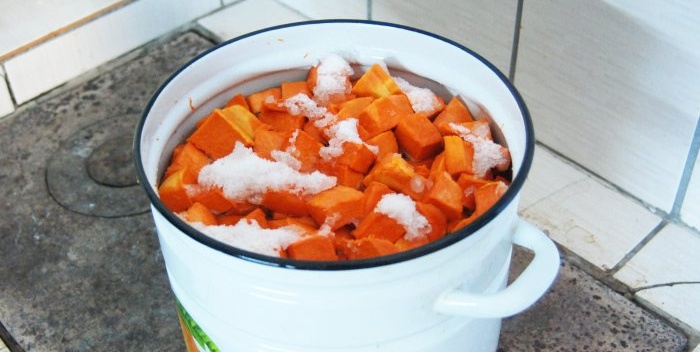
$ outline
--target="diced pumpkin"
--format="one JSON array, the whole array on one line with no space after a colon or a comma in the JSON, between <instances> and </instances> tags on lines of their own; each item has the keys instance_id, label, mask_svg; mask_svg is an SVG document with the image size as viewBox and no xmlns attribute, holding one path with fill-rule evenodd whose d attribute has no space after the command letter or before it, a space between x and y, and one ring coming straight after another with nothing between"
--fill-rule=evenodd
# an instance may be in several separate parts
<instances>
[{"instance_id":1,"label":"diced pumpkin","mask_svg":"<svg viewBox=\"0 0 700 352\"><path fill-rule=\"evenodd\" d=\"M192 223L201 223L205 225L210 226L218 225L218 220L214 215L209 209L209 208L202 204L197 202L195 202L185 211L180 214L187 222Z\"/></svg>"},{"instance_id":2,"label":"diced pumpkin","mask_svg":"<svg viewBox=\"0 0 700 352\"><path fill-rule=\"evenodd\" d=\"M312 93L308 86L307 81L295 81L291 82L282 82L280 86L281 92L281 100L285 100L294 96L298 94L304 94L310 97L312 96Z\"/></svg>"},{"instance_id":3,"label":"diced pumpkin","mask_svg":"<svg viewBox=\"0 0 700 352\"><path fill-rule=\"evenodd\" d=\"M308 211L313 219L319 224L328 224L333 231L353 221L358 220L362 214L364 195L361 191L353 188L341 185L338 185L310 197L306 202Z\"/></svg>"},{"instance_id":4,"label":"diced pumpkin","mask_svg":"<svg viewBox=\"0 0 700 352\"><path fill-rule=\"evenodd\" d=\"M469 122L474 120L468 108L459 98L455 96L450 101L433 121L433 123L443 135L449 135L451 130L449 126L450 123L458 123Z\"/></svg>"},{"instance_id":5,"label":"diced pumpkin","mask_svg":"<svg viewBox=\"0 0 700 352\"><path fill-rule=\"evenodd\" d=\"M357 227L353 232L355 238L359 239L371 237L384 239L392 243L404 236L406 229L394 219L382 213L373 211L365 216L360 222Z\"/></svg>"},{"instance_id":6,"label":"diced pumpkin","mask_svg":"<svg viewBox=\"0 0 700 352\"><path fill-rule=\"evenodd\" d=\"M199 172L204 166L208 165L211 161L206 155L192 144L190 143L184 143L179 146L175 150L170 164L167 168L164 174L166 178L178 170L185 168L192 174L187 177L195 179L198 177Z\"/></svg>"},{"instance_id":7,"label":"diced pumpkin","mask_svg":"<svg viewBox=\"0 0 700 352\"><path fill-rule=\"evenodd\" d=\"M328 143L328 139L322 129L317 126L313 120L308 120L304 125L302 130L307 133L315 140L322 144Z\"/></svg>"},{"instance_id":8,"label":"diced pumpkin","mask_svg":"<svg viewBox=\"0 0 700 352\"><path fill-rule=\"evenodd\" d=\"M266 102L271 103L277 103L281 98L281 88L277 87L267 89L248 95L246 99L248 103L250 111L256 114L260 113L264 106Z\"/></svg>"},{"instance_id":9,"label":"diced pumpkin","mask_svg":"<svg viewBox=\"0 0 700 352\"><path fill-rule=\"evenodd\" d=\"M227 155L232 151L236 142L241 142L246 146L251 146L253 143L254 133L256 129L262 125L255 115L240 105L234 105L224 109L217 109L208 117L206 122L196 129L192 135L188 138L188 142L190 142L214 160Z\"/></svg>"},{"instance_id":10,"label":"diced pumpkin","mask_svg":"<svg viewBox=\"0 0 700 352\"><path fill-rule=\"evenodd\" d=\"M299 195L286 191L268 191L263 196L260 204L270 210L293 216L305 216L309 214L305 203Z\"/></svg>"},{"instance_id":11,"label":"diced pumpkin","mask_svg":"<svg viewBox=\"0 0 700 352\"><path fill-rule=\"evenodd\" d=\"M243 216L242 220L248 220L257 222L258 225L262 228L269 228L269 226L266 213L262 208L258 207L256 207L256 208L244 216Z\"/></svg>"},{"instance_id":12,"label":"diced pumpkin","mask_svg":"<svg viewBox=\"0 0 700 352\"><path fill-rule=\"evenodd\" d=\"M394 193L386 184L374 181L371 181L366 187L364 191L364 195L363 216L365 216L374 210L374 209L383 196L387 194Z\"/></svg>"},{"instance_id":13,"label":"diced pumpkin","mask_svg":"<svg viewBox=\"0 0 700 352\"><path fill-rule=\"evenodd\" d=\"M333 241L330 237L319 235L312 235L310 236L305 236L291 244L287 247L286 251L289 258L297 260L326 261L334 261L338 259Z\"/></svg>"},{"instance_id":14,"label":"diced pumpkin","mask_svg":"<svg viewBox=\"0 0 700 352\"><path fill-rule=\"evenodd\" d=\"M444 134L447 135L452 135L457 134L454 125L458 126L457 128L465 131L469 131L469 134L483 138L490 141L493 141L492 133L491 132L489 122L485 119L481 119L483 120L478 120L466 122L454 123L451 128L451 131L445 131Z\"/></svg>"},{"instance_id":15,"label":"diced pumpkin","mask_svg":"<svg viewBox=\"0 0 700 352\"><path fill-rule=\"evenodd\" d=\"M375 158L378 162L388 155L398 153L398 143L396 139L395 135L393 131L386 131L366 140L367 144L377 147L378 151Z\"/></svg>"},{"instance_id":16,"label":"diced pumpkin","mask_svg":"<svg viewBox=\"0 0 700 352\"><path fill-rule=\"evenodd\" d=\"M494 182L490 182L476 189L474 194L475 200L475 210L471 217L477 216L477 217L483 214L495 204L505 192L507 188L506 184L500 181L496 181Z\"/></svg>"},{"instance_id":17,"label":"diced pumpkin","mask_svg":"<svg viewBox=\"0 0 700 352\"><path fill-rule=\"evenodd\" d=\"M399 111L394 103L389 97L383 97L375 100L359 113L358 118L359 123L367 132L370 138L375 136L383 132L393 129L399 122L403 118L407 115Z\"/></svg>"},{"instance_id":18,"label":"diced pumpkin","mask_svg":"<svg viewBox=\"0 0 700 352\"><path fill-rule=\"evenodd\" d=\"M159 196L161 200L167 208L174 212L179 212L187 210L191 206L192 202L187 191L187 185L195 183L197 181L191 177L192 173L188 172L188 169L185 167L173 173L162 181L158 189Z\"/></svg>"},{"instance_id":19,"label":"diced pumpkin","mask_svg":"<svg viewBox=\"0 0 700 352\"><path fill-rule=\"evenodd\" d=\"M351 99L339 104L339 108L336 114L336 119L341 120L349 118L357 118L361 111L365 109L375 99L372 97L360 97L358 98Z\"/></svg>"},{"instance_id":20,"label":"diced pumpkin","mask_svg":"<svg viewBox=\"0 0 700 352\"><path fill-rule=\"evenodd\" d=\"M430 230L426 237L431 242L441 238L446 234L447 228L447 218L445 214L437 207L431 204L423 202L416 202L416 207L417 211L427 219L430 225Z\"/></svg>"},{"instance_id":21,"label":"diced pumpkin","mask_svg":"<svg viewBox=\"0 0 700 352\"><path fill-rule=\"evenodd\" d=\"M306 122L306 118L301 115L292 115L285 111L264 110L259 115L259 120L263 123L270 126L270 129L282 133L294 132L295 130L303 128Z\"/></svg>"},{"instance_id":22,"label":"diced pumpkin","mask_svg":"<svg viewBox=\"0 0 700 352\"><path fill-rule=\"evenodd\" d=\"M407 96L404 94L395 94L387 97L393 104L395 108L398 115L402 116L406 116L414 113L411 103Z\"/></svg>"},{"instance_id":23,"label":"diced pumpkin","mask_svg":"<svg viewBox=\"0 0 700 352\"><path fill-rule=\"evenodd\" d=\"M313 91L316 85L317 85L318 71L318 66L312 66L309 70L307 74L306 80L307 86L310 91Z\"/></svg>"},{"instance_id":24,"label":"diced pumpkin","mask_svg":"<svg viewBox=\"0 0 700 352\"><path fill-rule=\"evenodd\" d=\"M412 159L418 161L433 157L440 152L443 140L442 136L436 127L430 121L427 117L421 114L410 114L401 119L395 130L395 134L400 148Z\"/></svg>"},{"instance_id":25,"label":"diced pumpkin","mask_svg":"<svg viewBox=\"0 0 700 352\"><path fill-rule=\"evenodd\" d=\"M424 190L426 182L425 178L417 174L410 164L398 154L394 154L384 158L371 169L368 175L364 178L363 183L368 186L372 181L384 183L390 188L395 191L404 193L415 199L419 199Z\"/></svg>"},{"instance_id":26,"label":"diced pumpkin","mask_svg":"<svg viewBox=\"0 0 700 352\"><path fill-rule=\"evenodd\" d=\"M426 237L420 237L412 240L408 240L403 237L397 240L394 244L399 251L405 251L419 247L429 243L429 239Z\"/></svg>"},{"instance_id":27,"label":"diced pumpkin","mask_svg":"<svg viewBox=\"0 0 700 352\"><path fill-rule=\"evenodd\" d=\"M444 213L448 220L454 220L459 219L462 215L462 191L458 184L452 178L447 172L443 172L434 178L432 187L430 188L425 196L424 201L437 207Z\"/></svg>"},{"instance_id":28,"label":"diced pumpkin","mask_svg":"<svg viewBox=\"0 0 700 352\"><path fill-rule=\"evenodd\" d=\"M273 160L271 153L276 150L281 150L287 141L288 139L288 135L272 130L264 129L260 128L255 134L254 139L253 150L259 157L270 160Z\"/></svg>"},{"instance_id":29,"label":"diced pumpkin","mask_svg":"<svg viewBox=\"0 0 700 352\"><path fill-rule=\"evenodd\" d=\"M357 143L346 142L342 144L342 154L335 159L338 164L349 166L353 170L362 173L366 173L374 161L376 156L368 149L366 145Z\"/></svg>"},{"instance_id":30,"label":"diced pumpkin","mask_svg":"<svg viewBox=\"0 0 700 352\"><path fill-rule=\"evenodd\" d=\"M352 93L360 97L367 96L371 96L377 98L388 96L394 94L399 94L403 92L400 88L386 71L379 64L374 64L357 80L352 88Z\"/></svg>"},{"instance_id":31,"label":"diced pumpkin","mask_svg":"<svg viewBox=\"0 0 700 352\"><path fill-rule=\"evenodd\" d=\"M349 256L349 259L354 260L364 259L393 254L397 253L399 250L393 243L384 239L369 237L353 241L351 244L352 249Z\"/></svg>"},{"instance_id":32,"label":"diced pumpkin","mask_svg":"<svg viewBox=\"0 0 700 352\"><path fill-rule=\"evenodd\" d=\"M348 166L339 164L333 161L320 163L318 166L319 171L330 176L333 176L337 178L337 184L357 189L360 189L364 176L365 175L352 169Z\"/></svg>"},{"instance_id":33,"label":"diced pumpkin","mask_svg":"<svg viewBox=\"0 0 700 352\"><path fill-rule=\"evenodd\" d=\"M476 206L475 199L475 191L482 186L488 183L489 181L484 179L478 178L473 175L465 173L461 173L456 181L462 190L463 200L463 207L471 211L474 211Z\"/></svg>"},{"instance_id":34,"label":"diced pumpkin","mask_svg":"<svg viewBox=\"0 0 700 352\"><path fill-rule=\"evenodd\" d=\"M233 226L237 224L243 216L233 214L225 213L217 216L217 220L219 225L224 225Z\"/></svg>"},{"instance_id":35,"label":"diced pumpkin","mask_svg":"<svg viewBox=\"0 0 700 352\"><path fill-rule=\"evenodd\" d=\"M444 136L443 138L444 144L445 168L450 175L456 175L463 172L473 174L473 166L474 150L472 144L465 141L460 136Z\"/></svg>"},{"instance_id":36,"label":"diced pumpkin","mask_svg":"<svg viewBox=\"0 0 700 352\"><path fill-rule=\"evenodd\" d=\"M436 176L442 173L447 171L445 163L445 156L444 151L434 157L430 167L429 177L427 177L431 180L434 180Z\"/></svg>"},{"instance_id":37,"label":"diced pumpkin","mask_svg":"<svg viewBox=\"0 0 700 352\"><path fill-rule=\"evenodd\" d=\"M249 106L244 95L240 93L239 93L235 95L226 103L225 107L229 107L235 105L239 105L244 107L249 110L250 110Z\"/></svg>"},{"instance_id":38,"label":"diced pumpkin","mask_svg":"<svg viewBox=\"0 0 700 352\"><path fill-rule=\"evenodd\" d=\"M300 172L311 172L317 168L317 165L320 159L319 152L323 145L308 133L302 130L297 130L295 139L293 137L293 144L288 140L283 146L282 150L286 150L291 145L293 150L292 155L301 162Z\"/></svg>"},{"instance_id":39,"label":"diced pumpkin","mask_svg":"<svg viewBox=\"0 0 700 352\"><path fill-rule=\"evenodd\" d=\"M218 214L227 212L233 208L234 204L224 196L221 188L216 187L207 188L199 189L192 195L192 201L199 203L205 206L213 212Z\"/></svg>"}]
</instances>

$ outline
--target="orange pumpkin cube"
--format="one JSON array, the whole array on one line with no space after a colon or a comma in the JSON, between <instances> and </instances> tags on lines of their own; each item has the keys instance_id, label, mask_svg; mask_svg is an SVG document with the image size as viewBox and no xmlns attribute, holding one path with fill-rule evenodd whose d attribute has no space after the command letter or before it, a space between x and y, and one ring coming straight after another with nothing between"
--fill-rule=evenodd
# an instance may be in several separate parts
<instances>
[{"instance_id":1,"label":"orange pumpkin cube","mask_svg":"<svg viewBox=\"0 0 700 352\"><path fill-rule=\"evenodd\" d=\"M443 135L447 135L452 134L449 125L451 123L460 123L474 121L471 113L465 104L457 97L453 97L449 102L433 121L433 123Z\"/></svg>"},{"instance_id":2,"label":"orange pumpkin cube","mask_svg":"<svg viewBox=\"0 0 700 352\"><path fill-rule=\"evenodd\" d=\"M352 88L352 93L360 97L367 96L371 96L377 98L388 96L394 94L398 94L402 93L400 88L386 71L379 64L374 64L357 80Z\"/></svg>"},{"instance_id":3,"label":"orange pumpkin cube","mask_svg":"<svg viewBox=\"0 0 700 352\"><path fill-rule=\"evenodd\" d=\"M163 180L158 189L159 196L161 200L167 208L174 212L179 212L184 211L191 206L192 202L188 194L186 185L195 183L197 181L191 177L192 173L185 167L173 173Z\"/></svg>"},{"instance_id":4,"label":"orange pumpkin cube","mask_svg":"<svg viewBox=\"0 0 700 352\"><path fill-rule=\"evenodd\" d=\"M425 202L432 204L440 209L444 213L448 220L454 220L459 219L462 215L462 190L456 182L451 177L447 172L443 172L436 177L433 181L433 185L428 191L424 199Z\"/></svg>"},{"instance_id":5,"label":"orange pumpkin cube","mask_svg":"<svg viewBox=\"0 0 700 352\"><path fill-rule=\"evenodd\" d=\"M289 258L299 260L328 261L333 261L338 260L333 240L329 236L315 235L308 235L310 236L305 236L291 244L285 249Z\"/></svg>"},{"instance_id":6,"label":"orange pumpkin cube","mask_svg":"<svg viewBox=\"0 0 700 352\"><path fill-rule=\"evenodd\" d=\"M443 140L442 136L436 127L430 121L427 117L421 114L410 114L402 119L396 127L395 134L400 148L413 160L418 161L433 157L440 152Z\"/></svg>"},{"instance_id":7,"label":"orange pumpkin cube","mask_svg":"<svg viewBox=\"0 0 700 352\"><path fill-rule=\"evenodd\" d=\"M252 146L255 130L262 125L255 115L240 105L234 105L224 109L216 109L199 128L198 127L187 140L213 159L217 159L227 155L233 150L236 142L241 142L246 146Z\"/></svg>"},{"instance_id":8,"label":"orange pumpkin cube","mask_svg":"<svg viewBox=\"0 0 700 352\"><path fill-rule=\"evenodd\" d=\"M473 166L474 150L472 144L463 140L460 136L444 136L443 138L444 146L445 168L450 175L456 175L463 172L473 174Z\"/></svg>"},{"instance_id":9,"label":"orange pumpkin cube","mask_svg":"<svg viewBox=\"0 0 700 352\"><path fill-rule=\"evenodd\" d=\"M387 240L379 238L368 237L368 238L359 239L354 241L350 244L351 249L347 259L355 260L364 259L397 253L399 250L393 243Z\"/></svg>"},{"instance_id":10,"label":"orange pumpkin cube","mask_svg":"<svg viewBox=\"0 0 700 352\"><path fill-rule=\"evenodd\" d=\"M270 210L292 216L305 216L309 214L305 203L299 195L286 191L271 191L273 190L265 192L263 196L260 204Z\"/></svg>"},{"instance_id":11,"label":"orange pumpkin cube","mask_svg":"<svg viewBox=\"0 0 700 352\"><path fill-rule=\"evenodd\" d=\"M341 185L333 187L312 196L306 202L308 211L313 219L319 224L327 224L334 230L358 219L362 214L364 194L357 189Z\"/></svg>"},{"instance_id":12,"label":"orange pumpkin cube","mask_svg":"<svg viewBox=\"0 0 700 352\"><path fill-rule=\"evenodd\" d=\"M210 226L218 225L218 220L207 207L200 203L196 202L185 211L181 214L186 221L190 223L201 223L205 225Z\"/></svg>"},{"instance_id":13,"label":"orange pumpkin cube","mask_svg":"<svg viewBox=\"0 0 700 352\"><path fill-rule=\"evenodd\" d=\"M395 135L393 131L386 131L366 140L367 144L377 147L378 151L375 158L378 162L388 155L398 153L398 143L396 139Z\"/></svg>"},{"instance_id":14,"label":"orange pumpkin cube","mask_svg":"<svg viewBox=\"0 0 700 352\"><path fill-rule=\"evenodd\" d=\"M403 118L407 115L398 110L391 98L387 97L383 97L375 100L359 113L358 118L359 124L367 131L369 138L373 137L383 132L393 129L399 122Z\"/></svg>"},{"instance_id":15,"label":"orange pumpkin cube","mask_svg":"<svg viewBox=\"0 0 700 352\"><path fill-rule=\"evenodd\" d=\"M180 169L187 168L190 173L189 177L196 179L198 176L199 172L204 166L208 165L211 161L206 155L192 144L190 143L186 143L177 147L173 154L173 156L170 164L167 168L164 174L166 178Z\"/></svg>"},{"instance_id":16,"label":"orange pumpkin cube","mask_svg":"<svg viewBox=\"0 0 700 352\"><path fill-rule=\"evenodd\" d=\"M267 89L253 93L247 96L247 101L249 106L249 110L253 113L257 114L261 112L267 101L268 105L272 103L275 104L281 99L281 88L277 87Z\"/></svg>"},{"instance_id":17,"label":"orange pumpkin cube","mask_svg":"<svg viewBox=\"0 0 700 352\"><path fill-rule=\"evenodd\" d=\"M210 188L198 189L191 197L193 202L199 203L203 205L209 209L213 212L218 214L227 212L233 208L234 204L224 196L221 188L215 187Z\"/></svg>"},{"instance_id":18,"label":"orange pumpkin cube","mask_svg":"<svg viewBox=\"0 0 700 352\"><path fill-rule=\"evenodd\" d=\"M392 243L404 236L406 229L394 219L382 213L373 211L366 215L360 222L357 227L353 232L354 237L358 239L371 237L384 239Z\"/></svg>"}]
</instances>

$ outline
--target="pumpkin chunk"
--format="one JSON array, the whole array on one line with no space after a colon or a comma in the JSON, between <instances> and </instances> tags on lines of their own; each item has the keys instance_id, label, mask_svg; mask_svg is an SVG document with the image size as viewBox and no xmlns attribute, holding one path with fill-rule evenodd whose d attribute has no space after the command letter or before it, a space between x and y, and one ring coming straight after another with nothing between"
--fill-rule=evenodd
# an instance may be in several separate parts
<instances>
[{"instance_id":1,"label":"pumpkin chunk","mask_svg":"<svg viewBox=\"0 0 700 352\"><path fill-rule=\"evenodd\" d=\"M227 155L233 150L236 142L240 142L247 146L253 145L254 131L261 126L261 122L250 111L239 105L234 105L224 109L216 109L199 128L198 127L187 140L213 159L217 159Z\"/></svg>"},{"instance_id":2,"label":"pumpkin chunk","mask_svg":"<svg viewBox=\"0 0 700 352\"><path fill-rule=\"evenodd\" d=\"M287 254L290 259L320 261L333 261L338 260L333 240L327 236L317 235L312 235L308 236L305 236L289 245L286 250Z\"/></svg>"},{"instance_id":3,"label":"pumpkin chunk","mask_svg":"<svg viewBox=\"0 0 700 352\"><path fill-rule=\"evenodd\" d=\"M402 150L414 160L418 161L433 157L440 152L442 145L442 136L438 130L425 115L419 114L410 114L402 119L396 127L395 132L398 143Z\"/></svg>"},{"instance_id":4,"label":"pumpkin chunk","mask_svg":"<svg viewBox=\"0 0 700 352\"><path fill-rule=\"evenodd\" d=\"M376 63L359 78L352 88L352 93L360 97L367 96L371 96L377 98L388 96L394 94L398 94L402 93L400 88L386 71Z\"/></svg>"},{"instance_id":5,"label":"pumpkin chunk","mask_svg":"<svg viewBox=\"0 0 700 352\"><path fill-rule=\"evenodd\" d=\"M362 214L364 194L359 190L342 185L338 185L334 187L321 192L311 197L307 201L307 208L312 218L319 224L328 224L333 231L349 223L358 219Z\"/></svg>"}]
</instances>

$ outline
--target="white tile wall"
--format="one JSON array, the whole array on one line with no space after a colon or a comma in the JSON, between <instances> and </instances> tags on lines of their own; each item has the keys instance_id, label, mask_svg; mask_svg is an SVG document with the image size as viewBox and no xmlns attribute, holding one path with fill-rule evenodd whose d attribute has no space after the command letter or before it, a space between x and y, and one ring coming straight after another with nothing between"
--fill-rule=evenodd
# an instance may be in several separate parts
<instances>
[{"instance_id":1,"label":"white tile wall","mask_svg":"<svg viewBox=\"0 0 700 352\"><path fill-rule=\"evenodd\" d=\"M698 99L700 92L700 22L696 21L700 8L700 2L685 2L695 11L677 12L678 18L661 17L666 21L653 21L654 25L649 25L648 19L666 11L657 9L668 6L665 1L653 0L638 8L628 0L610 0L613 6L602 0L590 1L544 0L524 2L515 84L523 94L532 114L539 140L653 206L669 211L673 203L698 115ZM680 40L669 40L669 34L678 32L688 32ZM686 42L695 43L694 47L684 46Z\"/></svg>"},{"instance_id":2,"label":"white tile wall","mask_svg":"<svg viewBox=\"0 0 700 352\"><path fill-rule=\"evenodd\" d=\"M613 276L617 279L634 289L654 285L669 283L696 282L692 284L681 284L651 288L638 291L635 295L661 310L670 314L695 329L700 331L700 289L697 257L700 252L700 235L677 225L668 224L622 268Z\"/></svg>"},{"instance_id":3,"label":"white tile wall","mask_svg":"<svg viewBox=\"0 0 700 352\"><path fill-rule=\"evenodd\" d=\"M367 19L367 0L277 0L281 3L300 12L311 19L329 19L333 18L354 19Z\"/></svg>"},{"instance_id":4,"label":"white tile wall","mask_svg":"<svg viewBox=\"0 0 700 352\"><path fill-rule=\"evenodd\" d=\"M517 0L472 0L468 1L454 0L436 2L421 0L372 0L372 20L392 22L410 26L429 31L446 37L470 48L483 56L499 68L504 74L508 76L517 8Z\"/></svg>"},{"instance_id":5,"label":"white tile wall","mask_svg":"<svg viewBox=\"0 0 700 352\"><path fill-rule=\"evenodd\" d=\"M29 43L36 41L44 37L49 36L79 21L89 17L104 10L128 2L123 0L25 0L21 1L13 0L0 0L0 34L0 56L15 51Z\"/></svg>"},{"instance_id":6,"label":"white tile wall","mask_svg":"<svg viewBox=\"0 0 700 352\"><path fill-rule=\"evenodd\" d=\"M699 230L700 230L700 156L698 156L695 161L694 169L691 177L681 210L681 217L683 221Z\"/></svg>"},{"instance_id":7,"label":"white tile wall","mask_svg":"<svg viewBox=\"0 0 700 352\"><path fill-rule=\"evenodd\" d=\"M14 107L11 99L10 92L7 86L5 79L5 75L4 71L2 67L0 67L0 118L4 116L9 114L14 111Z\"/></svg>"},{"instance_id":8,"label":"white tile wall","mask_svg":"<svg viewBox=\"0 0 700 352\"><path fill-rule=\"evenodd\" d=\"M185 0L151 0L134 2L104 16L98 21L91 22L45 43L31 50L13 57L5 62L5 68L17 103L21 104L56 86L151 40L220 6L220 2L216 0L189 1Z\"/></svg>"},{"instance_id":9,"label":"white tile wall","mask_svg":"<svg viewBox=\"0 0 700 352\"><path fill-rule=\"evenodd\" d=\"M601 182L577 169L546 149L536 147L534 163L521 195L520 215L547 232L551 238L602 270L611 269L660 223L661 219L634 201L609 188Z\"/></svg>"},{"instance_id":10,"label":"white tile wall","mask_svg":"<svg viewBox=\"0 0 700 352\"><path fill-rule=\"evenodd\" d=\"M256 30L285 23L303 21L308 19L296 11L288 7L273 0L246 0L234 4L209 16L203 18L198 21L199 24L217 36L222 40L226 40Z\"/></svg>"}]
</instances>

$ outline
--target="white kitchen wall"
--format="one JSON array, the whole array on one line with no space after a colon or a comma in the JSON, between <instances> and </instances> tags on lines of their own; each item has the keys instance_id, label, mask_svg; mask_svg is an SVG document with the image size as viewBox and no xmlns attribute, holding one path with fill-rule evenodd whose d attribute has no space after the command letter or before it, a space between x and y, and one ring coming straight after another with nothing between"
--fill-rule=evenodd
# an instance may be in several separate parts
<instances>
[{"instance_id":1,"label":"white kitchen wall","mask_svg":"<svg viewBox=\"0 0 700 352\"><path fill-rule=\"evenodd\" d=\"M515 80L516 85L523 94L532 114L540 141L649 204L667 212L671 212L700 111L700 21L695 21L700 14L700 2L674 2L690 9L676 13L678 20L659 8L674 6L672 2L648 1L646 6L636 6L637 1L623 6L621 1L588 1L543 0L525 1ZM663 20L650 23L643 19L656 16ZM671 34L679 32L687 33L677 39Z\"/></svg>"},{"instance_id":2,"label":"white kitchen wall","mask_svg":"<svg viewBox=\"0 0 700 352\"><path fill-rule=\"evenodd\" d=\"M455 41L477 52L498 67L507 76L509 72L517 9L517 0L481 0L459 1L387 0L372 0L371 11L373 20L392 22L427 30Z\"/></svg>"},{"instance_id":3,"label":"white kitchen wall","mask_svg":"<svg viewBox=\"0 0 700 352\"><path fill-rule=\"evenodd\" d=\"M84 72L119 56L177 27L195 19L219 7L219 0L202 0L198 1L178 0L143 0L132 2L99 18L60 35L6 60L3 64L16 102L22 104Z\"/></svg>"}]
</instances>

